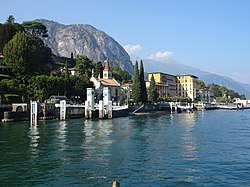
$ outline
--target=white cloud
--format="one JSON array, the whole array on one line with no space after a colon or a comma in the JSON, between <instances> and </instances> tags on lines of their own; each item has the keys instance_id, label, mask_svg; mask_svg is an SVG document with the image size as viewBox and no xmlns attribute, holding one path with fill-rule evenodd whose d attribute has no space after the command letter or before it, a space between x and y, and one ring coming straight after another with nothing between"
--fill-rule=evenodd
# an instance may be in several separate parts
<instances>
[{"instance_id":1,"label":"white cloud","mask_svg":"<svg viewBox=\"0 0 250 187\"><path fill-rule=\"evenodd\" d=\"M152 54L147 58L152 59L159 61L161 61L170 60L168 59L174 55L174 53L170 51L165 51L163 52L159 51L154 54Z\"/></svg>"},{"instance_id":2,"label":"white cloud","mask_svg":"<svg viewBox=\"0 0 250 187\"><path fill-rule=\"evenodd\" d=\"M141 45L137 44L133 45L129 44L128 45L124 45L123 48L128 52L126 53L132 54L136 54L136 52L140 51L142 49Z\"/></svg>"}]
</instances>

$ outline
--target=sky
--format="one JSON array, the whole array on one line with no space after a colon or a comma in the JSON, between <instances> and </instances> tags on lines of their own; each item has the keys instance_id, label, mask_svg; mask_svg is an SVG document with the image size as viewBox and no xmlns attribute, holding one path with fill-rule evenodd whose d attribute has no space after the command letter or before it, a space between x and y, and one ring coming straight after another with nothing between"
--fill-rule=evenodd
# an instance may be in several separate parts
<instances>
[{"instance_id":1,"label":"sky","mask_svg":"<svg viewBox=\"0 0 250 187\"><path fill-rule=\"evenodd\" d=\"M113 38L126 49L130 55L135 55L141 58L149 58L167 62L169 58L171 59L196 68L213 73L230 77L238 81L250 84L250 0L87 0L73 0L69 1L57 0L15 0L7 1L0 0L0 22L4 23L9 15L13 15L16 22L20 23L40 18L52 20L64 24L89 24L103 31Z\"/></svg>"}]
</instances>

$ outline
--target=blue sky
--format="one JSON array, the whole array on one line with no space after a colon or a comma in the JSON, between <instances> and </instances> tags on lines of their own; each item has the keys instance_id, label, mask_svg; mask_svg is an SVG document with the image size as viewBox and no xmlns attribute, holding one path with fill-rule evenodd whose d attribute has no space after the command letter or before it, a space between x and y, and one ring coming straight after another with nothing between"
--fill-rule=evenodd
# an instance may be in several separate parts
<instances>
[{"instance_id":1,"label":"blue sky","mask_svg":"<svg viewBox=\"0 0 250 187\"><path fill-rule=\"evenodd\" d=\"M55 0L45 0L41 1L27 0L22 1L18 0L5 1L1 0L0 23L5 22L8 15L13 15L18 23L39 18L43 18L66 24L74 24L76 23L89 24L105 32L112 37L128 50L130 54L136 55L142 58L152 58L166 61L171 58L184 64L214 73L231 77L238 81L250 83L250 0L128 0L124 1L120 0L73 0L69 1Z\"/></svg>"}]
</instances>

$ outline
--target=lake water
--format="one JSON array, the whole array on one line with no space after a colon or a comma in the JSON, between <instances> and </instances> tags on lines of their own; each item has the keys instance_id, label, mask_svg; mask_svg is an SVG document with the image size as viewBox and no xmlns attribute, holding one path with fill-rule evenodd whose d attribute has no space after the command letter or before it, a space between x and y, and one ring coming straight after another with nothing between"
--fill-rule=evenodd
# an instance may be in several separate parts
<instances>
[{"instance_id":1,"label":"lake water","mask_svg":"<svg viewBox=\"0 0 250 187\"><path fill-rule=\"evenodd\" d=\"M217 110L211 111L175 114L164 113L118 118L111 120L91 120L77 119L61 122L57 120L40 122L35 126L30 126L29 122L24 122L0 124L0 186L92 186L111 187L112 180L119 180L121 187L176 186L250 186L250 110L237 111Z\"/></svg>"}]
</instances>

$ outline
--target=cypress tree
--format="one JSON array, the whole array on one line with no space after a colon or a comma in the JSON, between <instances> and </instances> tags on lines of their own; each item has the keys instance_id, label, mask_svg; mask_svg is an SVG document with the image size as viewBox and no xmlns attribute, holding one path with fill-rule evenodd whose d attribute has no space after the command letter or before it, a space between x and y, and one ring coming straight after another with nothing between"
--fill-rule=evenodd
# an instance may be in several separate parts
<instances>
[{"instance_id":1,"label":"cypress tree","mask_svg":"<svg viewBox=\"0 0 250 187\"><path fill-rule=\"evenodd\" d=\"M144 71L143 62L141 59L140 64L140 71L139 76L140 76L141 92L141 102L143 103L147 103L147 93L146 86L144 78Z\"/></svg>"},{"instance_id":2,"label":"cypress tree","mask_svg":"<svg viewBox=\"0 0 250 187\"><path fill-rule=\"evenodd\" d=\"M67 81L69 80L69 76L68 65L68 61L66 61L65 66L65 77Z\"/></svg>"},{"instance_id":3,"label":"cypress tree","mask_svg":"<svg viewBox=\"0 0 250 187\"><path fill-rule=\"evenodd\" d=\"M140 79L138 66L138 62L136 61L134 69L134 74L133 81L132 92L133 100L137 103L141 101L141 88Z\"/></svg>"},{"instance_id":4,"label":"cypress tree","mask_svg":"<svg viewBox=\"0 0 250 187\"><path fill-rule=\"evenodd\" d=\"M152 102L156 102L158 97L158 94L156 88L154 76L152 75L151 77L149 91L149 101Z\"/></svg>"}]
</instances>

